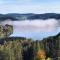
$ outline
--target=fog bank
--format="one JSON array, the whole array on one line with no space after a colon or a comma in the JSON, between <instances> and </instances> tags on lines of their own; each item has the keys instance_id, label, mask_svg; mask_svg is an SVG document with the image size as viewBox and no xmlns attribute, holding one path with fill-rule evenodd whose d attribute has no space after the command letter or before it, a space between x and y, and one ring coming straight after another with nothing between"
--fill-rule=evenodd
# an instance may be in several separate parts
<instances>
[{"instance_id":1,"label":"fog bank","mask_svg":"<svg viewBox=\"0 0 60 60\"><path fill-rule=\"evenodd\" d=\"M39 31L50 31L58 29L56 28L60 26L60 22L58 20L52 19L48 19L46 20L33 20L29 21L31 20L18 21L12 21L8 20L1 22L2 25L9 24L9 25L13 25L14 32L15 30L16 32L23 31L27 31L25 32L29 31L31 32L32 30L32 32L36 31L34 32Z\"/></svg>"}]
</instances>

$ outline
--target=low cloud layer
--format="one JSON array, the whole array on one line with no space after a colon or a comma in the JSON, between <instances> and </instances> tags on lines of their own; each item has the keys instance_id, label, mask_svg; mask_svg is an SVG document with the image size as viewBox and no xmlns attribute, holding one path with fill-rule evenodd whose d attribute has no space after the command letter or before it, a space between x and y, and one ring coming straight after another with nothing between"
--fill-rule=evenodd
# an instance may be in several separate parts
<instances>
[{"instance_id":1,"label":"low cloud layer","mask_svg":"<svg viewBox=\"0 0 60 60\"><path fill-rule=\"evenodd\" d=\"M50 20L35 20L29 21L31 20L19 21L13 21L7 20L3 22L1 22L1 24L5 25L3 24L8 24L13 25L14 31L16 32L20 32L18 31L22 32L20 31L26 31L26 32L30 31L31 32L35 32L48 31L52 31L58 29L56 28L60 26L59 24L60 22L56 20L52 19L48 19Z\"/></svg>"}]
</instances>

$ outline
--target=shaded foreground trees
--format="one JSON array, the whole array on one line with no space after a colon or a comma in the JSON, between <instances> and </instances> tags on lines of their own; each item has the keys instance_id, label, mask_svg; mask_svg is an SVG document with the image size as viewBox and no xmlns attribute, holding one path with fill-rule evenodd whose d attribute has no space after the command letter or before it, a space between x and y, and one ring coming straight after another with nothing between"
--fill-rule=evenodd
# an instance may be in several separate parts
<instances>
[{"instance_id":1,"label":"shaded foreground trees","mask_svg":"<svg viewBox=\"0 0 60 60\"><path fill-rule=\"evenodd\" d=\"M5 42L4 45L0 45L0 60L22 60L22 48L21 43L18 42L20 41L12 41L14 42L10 41L9 42Z\"/></svg>"},{"instance_id":2,"label":"shaded foreground trees","mask_svg":"<svg viewBox=\"0 0 60 60\"><path fill-rule=\"evenodd\" d=\"M60 43L60 35L59 36L49 37L49 38L46 38L41 41L39 41L39 40L33 41L32 39L26 39L26 38L16 38L16 37L4 38L4 39L0 39L0 42L1 42L1 40L5 42L2 43L0 44L0 60L58 60L59 58L54 58L60 56L59 54L59 51L57 51L58 50L60 49L60 45L59 44ZM51 59L52 57L53 59ZM57 52L56 51L57 51Z\"/></svg>"},{"instance_id":3,"label":"shaded foreground trees","mask_svg":"<svg viewBox=\"0 0 60 60\"><path fill-rule=\"evenodd\" d=\"M18 40L8 41L4 41L4 44L0 44L0 60L43 60L44 59L45 60L46 58L46 56L44 48L44 44L42 42L38 41L33 41L28 39L22 40L20 40L16 39Z\"/></svg>"}]
</instances>

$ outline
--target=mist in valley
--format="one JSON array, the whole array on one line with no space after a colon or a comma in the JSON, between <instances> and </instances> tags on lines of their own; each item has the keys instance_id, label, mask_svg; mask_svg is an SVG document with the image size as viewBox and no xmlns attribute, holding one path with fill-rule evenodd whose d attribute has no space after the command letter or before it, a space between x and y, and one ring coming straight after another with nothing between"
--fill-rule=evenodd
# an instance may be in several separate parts
<instances>
[{"instance_id":1,"label":"mist in valley","mask_svg":"<svg viewBox=\"0 0 60 60\"><path fill-rule=\"evenodd\" d=\"M15 36L20 37L18 36L23 37L24 37L36 39L42 39L46 37L55 35L60 32L60 20L50 19L43 20L39 19L41 20L27 20L19 21L15 21L7 20L0 22L1 25L10 24L8 25L13 25L13 34L10 36Z\"/></svg>"}]
</instances>

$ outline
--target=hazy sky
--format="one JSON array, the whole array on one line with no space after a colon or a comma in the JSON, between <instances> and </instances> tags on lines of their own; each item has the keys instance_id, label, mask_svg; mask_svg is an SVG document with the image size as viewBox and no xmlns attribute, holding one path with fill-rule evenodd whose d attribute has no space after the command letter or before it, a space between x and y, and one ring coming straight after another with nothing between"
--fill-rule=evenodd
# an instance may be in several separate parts
<instances>
[{"instance_id":1,"label":"hazy sky","mask_svg":"<svg viewBox=\"0 0 60 60\"><path fill-rule=\"evenodd\" d=\"M60 0L0 0L0 13L4 13L2 14L9 13L60 13Z\"/></svg>"}]
</instances>

